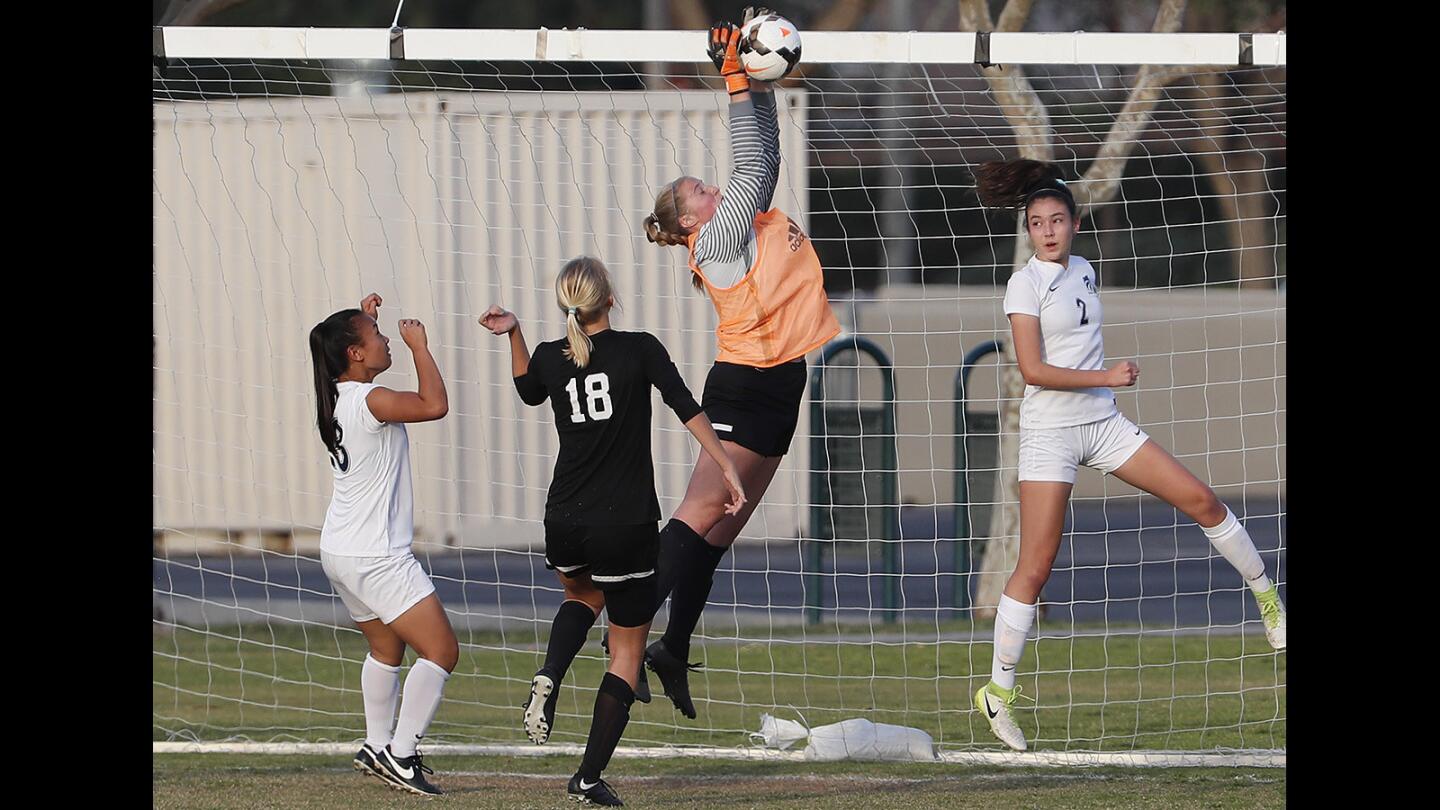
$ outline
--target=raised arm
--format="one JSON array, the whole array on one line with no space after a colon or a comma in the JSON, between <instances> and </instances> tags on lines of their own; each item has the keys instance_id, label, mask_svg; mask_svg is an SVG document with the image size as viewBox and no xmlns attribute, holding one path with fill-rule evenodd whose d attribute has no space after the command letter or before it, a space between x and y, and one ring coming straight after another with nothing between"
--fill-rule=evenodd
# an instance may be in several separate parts
<instances>
[{"instance_id":1,"label":"raised arm","mask_svg":"<svg viewBox=\"0 0 1440 810\"><path fill-rule=\"evenodd\" d=\"M781 161L777 113L773 93L770 88L770 83L752 80L752 100L762 141L762 159L766 161L767 169L757 201L757 213L771 209L773 197L778 181L778 174ZM773 167L769 166L773 160Z\"/></svg>"},{"instance_id":2,"label":"raised arm","mask_svg":"<svg viewBox=\"0 0 1440 810\"><path fill-rule=\"evenodd\" d=\"M710 56L726 79L731 101L729 110L732 147L732 173L714 217L701 228L697 237L695 252L697 260L703 262L711 260L732 261L739 255L749 238L755 214L768 209L778 177L779 165L778 134L768 140L757 107L767 107L773 127L774 102L767 83L750 80L741 68L736 50L740 35L737 27L728 23L717 23L711 32Z\"/></svg>"},{"instance_id":3,"label":"raised arm","mask_svg":"<svg viewBox=\"0 0 1440 810\"><path fill-rule=\"evenodd\" d=\"M443 418L448 412L448 395L436 362L429 350L424 325L417 319L403 319L399 321L399 334L412 352L419 384L417 392L403 392L381 387L373 388L366 398L367 405L376 419L382 422L408 423L429 421Z\"/></svg>"},{"instance_id":4,"label":"raised arm","mask_svg":"<svg viewBox=\"0 0 1440 810\"><path fill-rule=\"evenodd\" d=\"M543 383L529 375L531 357L517 318L515 314L493 304L478 321L495 335L508 335L511 352L512 370L512 378L521 398L527 405L536 406L542 404L547 398Z\"/></svg>"},{"instance_id":5,"label":"raised arm","mask_svg":"<svg viewBox=\"0 0 1440 810\"><path fill-rule=\"evenodd\" d=\"M753 103L762 141L762 158L766 163L765 184L762 188L757 201L757 212L763 212L772 208L772 200L778 179L778 172L781 158L776 107L770 82L750 79L751 99ZM740 27L742 31L748 27L752 20L772 13L770 9L763 7L746 7Z\"/></svg>"}]
</instances>

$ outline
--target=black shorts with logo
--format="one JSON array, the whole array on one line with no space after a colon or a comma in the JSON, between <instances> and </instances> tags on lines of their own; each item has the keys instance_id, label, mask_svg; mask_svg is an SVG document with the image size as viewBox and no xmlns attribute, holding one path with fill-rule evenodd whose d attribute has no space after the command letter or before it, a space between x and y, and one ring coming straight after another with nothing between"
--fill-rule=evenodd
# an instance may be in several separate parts
<instances>
[{"instance_id":1,"label":"black shorts with logo","mask_svg":"<svg viewBox=\"0 0 1440 810\"><path fill-rule=\"evenodd\" d=\"M797 427L800 406L807 379L807 369L804 358L774 366L762 368L717 361L708 374L701 404L720 439L732 441L765 457L780 457L787 453Z\"/></svg>"},{"instance_id":2,"label":"black shorts with logo","mask_svg":"<svg viewBox=\"0 0 1440 810\"><path fill-rule=\"evenodd\" d=\"M572 526L545 521L545 566L567 577L576 577L588 574L596 587L604 593L610 622L621 627L639 627L652 619L656 606L656 584L655 571L658 552L658 522L616 526Z\"/></svg>"}]
</instances>

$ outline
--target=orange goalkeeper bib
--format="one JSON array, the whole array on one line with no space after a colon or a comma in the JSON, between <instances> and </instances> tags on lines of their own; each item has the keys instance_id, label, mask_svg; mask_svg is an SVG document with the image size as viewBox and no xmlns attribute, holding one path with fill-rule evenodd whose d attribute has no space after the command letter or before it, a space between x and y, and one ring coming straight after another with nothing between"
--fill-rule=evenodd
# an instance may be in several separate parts
<instances>
[{"instance_id":1,"label":"orange goalkeeper bib","mask_svg":"<svg viewBox=\"0 0 1440 810\"><path fill-rule=\"evenodd\" d=\"M716 331L719 349L717 361L766 368L791 361L826 343L841 331L823 287L823 271L811 242L795 222L774 207L754 218L757 247L756 257L742 280L728 289L714 286L695 262L694 246L698 233L689 235L689 267L703 282L720 319Z\"/></svg>"}]
</instances>

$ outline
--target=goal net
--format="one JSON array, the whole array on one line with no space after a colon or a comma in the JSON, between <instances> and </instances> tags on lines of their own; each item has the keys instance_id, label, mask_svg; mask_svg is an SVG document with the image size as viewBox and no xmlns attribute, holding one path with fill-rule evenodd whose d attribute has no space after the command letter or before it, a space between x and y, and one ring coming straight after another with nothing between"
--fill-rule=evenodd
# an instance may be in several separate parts
<instances>
[{"instance_id":1,"label":"goal net","mask_svg":"<svg viewBox=\"0 0 1440 810\"><path fill-rule=\"evenodd\" d=\"M411 429L417 556L433 578L460 640L461 657L429 736L436 744L527 747L519 715L563 591L543 563L543 506L557 444L549 410L524 408L510 382L508 346L475 322L492 302L517 312L532 344L564 335L552 280L569 257L600 256L617 281L616 328L651 331L665 344L697 398L715 354L713 307L689 284L683 250L648 244L641 225L658 189L682 174L723 185L732 169L726 95L703 54L703 32L157 28L153 50L153 743L353 745L365 736L359 680L365 645L319 568L319 535L332 483L316 429L307 330L328 314L380 292L382 331L404 316L422 319L450 394L449 416ZM809 358L811 379L795 440L761 506L721 566L692 650L697 721L683 719L662 695L633 712L624 744L651 754L745 755L765 714L814 726L856 718L923 729L947 759L1005 757L969 698L989 676L993 606L1018 553L1016 377L1001 302L1009 273L1030 254L1012 216L980 209L971 173L979 162L1032 155L1059 161L1084 205L1075 251L1099 269L1108 358L1137 360L1143 381L1117 393L1121 410L1210 485L1246 524L1271 574L1285 591L1286 101L1284 35L806 33L802 70L775 88L783 159L775 202L814 240L843 337ZM1248 763L1284 763L1286 658L1267 647L1249 590L1184 514L1109 477L1082 470L1019 682L1038 701L1016 713L1037 761L1200 762L1221 752ZM551 745L583 745L604 658L596 627L565 682ZM653 448L662 513L668 518L683 494L698 448L666 408L655 408ZM415 387L408 351L398 343L383 385Z\"/></svg>"}]
</instances>

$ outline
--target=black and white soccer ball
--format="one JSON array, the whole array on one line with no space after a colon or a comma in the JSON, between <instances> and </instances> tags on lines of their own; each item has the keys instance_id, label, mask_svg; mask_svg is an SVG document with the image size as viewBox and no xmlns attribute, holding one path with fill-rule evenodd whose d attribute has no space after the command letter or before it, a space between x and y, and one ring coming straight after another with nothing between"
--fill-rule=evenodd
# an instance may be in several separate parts
<instances>
[{"instance_id":1,"label":"black and white soccer ball","mask_svg":"<svg viewBox=\"0 0 1440 810\"><path fill-rule=\"evenodd\" d=\"M801 60L801 40L797 27L787 19L775 13L770 13L754 19L743 28L741 39L737 49L742 64L749 78L765 81L776 81L788 75Z\"/></svg>"}]
</instances>

